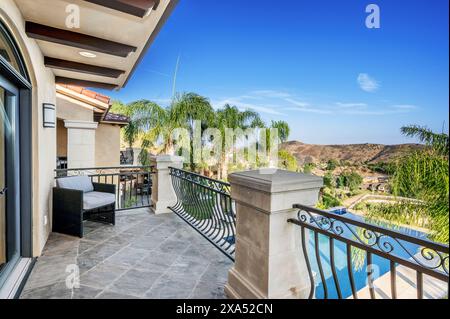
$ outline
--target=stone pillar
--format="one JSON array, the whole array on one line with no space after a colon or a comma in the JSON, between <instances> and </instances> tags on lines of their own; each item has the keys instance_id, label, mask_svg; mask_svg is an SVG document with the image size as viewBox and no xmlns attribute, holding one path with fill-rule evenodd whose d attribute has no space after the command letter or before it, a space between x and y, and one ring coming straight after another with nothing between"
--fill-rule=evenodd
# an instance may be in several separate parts
<instances>
[{"instance_id":1,"label":"stone pillar","mask_svg":"<svg viewBox=\"0 0 450 319\"><path fill-rule=\"evenodd\" d=\"M237 217L236 230L235 265L229 272L228 281L225 287L225 292L230 298L239 299L276 299L281 298L286 299L307 298L310 291L310 281L305 260L302 254L300 228L286 221L290 218L296 218L298 211L292 208L293 204L301 204L313 206L317 203L320 190L323 185L322 178L314 176L281 170L271 171L258 170L231 174L229 178L231 185L231 196L235 200Z\"/></svg>"},{"instance_id":2,"label":"stone pillar","mask_svg":"<svg viewBox=\"0 0 450 319\"><path fill-rule=\"evenodd\" d=\"M172 212L167 208L170 206L174 206L177 201L175 193L172 184L171 177L169 173L169 167L181 169L183 168L183 159L182 157L167 155L161 155L151 158L151 165L154 166L155 174L152 175L152 199L151 197L152 206L156 214L162 214Z\"/></svg>"},{"instance_id":3,"label":"stone pillar","mask_svg":"<svg viewBox=\"0 0 450 319\"><path fill-rule=\"evenodd\" d=\"M64 120L64 122L67 129L67 148L68 168L90 168L95 167L95 131L98 126L97 122Z\"/></svg>"}]
</instances>

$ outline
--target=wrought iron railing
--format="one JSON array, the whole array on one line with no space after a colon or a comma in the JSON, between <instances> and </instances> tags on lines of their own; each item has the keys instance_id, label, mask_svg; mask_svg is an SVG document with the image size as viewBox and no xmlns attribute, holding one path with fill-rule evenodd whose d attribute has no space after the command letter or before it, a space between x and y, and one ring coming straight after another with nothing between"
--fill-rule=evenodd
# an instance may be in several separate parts
<instances>
[{"instance_id":1,"label":"wrought iron railing","mask_svg":"<svg viewBox=\"0 0 450 319\"><path fill-rule=\"evenodd\" d=\"M134 161L134 150L132 149L128 149L130 150L122 151L120 153L120 165L133 165Z\"/></svg>"},{"instance_id":2,"label":"wrought iron railing","mask_svg":"<svg viewBox=\"0 0 450 319\"><path fill-rule=\"evenodd\" d=\"M123 210L134 209L146 207L150 207L151 203L152 176L153 170L153 166L129 166L125 167L107 167L91 168L69 169L55 169L56 179L69 176L73 176L86 175L90 177L93 182L97 183L112 184L116 185L116 208L118 211Z\"/></svg>"},{"instance_id":3,"label":"wrought iron railing","mask_svg":"<svg viewBox=\"0 0 450 319\"><path fill-rule=\"evenodd\" d=\"M395 299L415 297L419 299L426 298L443 298L448 296L449 264L449 246L428 241L424 236L412 236L403 231L393 230L367 223L364 219L353 215L349 217L337 215L332 213L301 205L296 205L293 207L299 210L297 218L287 221L299 226L302 245L301 249L306 262L311 284L310 298L352 298L365 297L374 299L382 297ZM400 279L402 284L398 285Z\"/></svg>"},{"instance_id":4,"label":"wrought iron railing","mask_svg":"<svg viewBox=\"0 0 450 319\"><path fill-rule=\"evenodd\" d=\"M236 217L234 203L230 196L230 185L224 182L208 178L204 176L179 169L170 168L170 173L174 190L177 198L177 204L169 208L188 223L227 256L234 261L235 233Z\"/></svg>"}]
</instances>

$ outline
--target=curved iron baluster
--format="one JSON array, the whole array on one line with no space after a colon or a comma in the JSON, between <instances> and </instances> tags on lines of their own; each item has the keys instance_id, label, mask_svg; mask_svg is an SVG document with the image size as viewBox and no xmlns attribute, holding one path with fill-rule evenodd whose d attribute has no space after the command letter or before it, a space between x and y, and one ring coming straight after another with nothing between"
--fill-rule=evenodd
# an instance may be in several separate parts
<instances>
[{"instance_id":1,"label":"curved iron baluster","mask_svg":"<svg viewBox=\"0 0 450 319\"><path fill-rule=\"evenodd\" d=\"M342 295L338 277L337 275L335 263L334 244L334 240L333 238L329 238L329 246L330 260L330 264L332 272L333 278L338 296L339 299L342 299Z\"/></svg>"},{"instance_id":2,"label":"curved iron baluster","mask_svg":"<svg viewBox=\"0 0 450 319\"><path fill-rule=\"evenodd\" d=\"M229 192L231 186L227 183L209 178L198 174L170 167L169 170L177 199L177 203L173 206L169 208L173 211L206 238L228 257L234 261L234 244L232 241L235 236L235 231L236 215L234 211L234 207Z\"/></svg>"},{"instance_id":3,"label":"curved iron baluster","mask_svg":"<svg viewBox=\"0 0 450 319\"><path fill-rule=\"evenodd\" d=\"M419 254L423 257L424 261L417 258L417 254L413 253L407 249L400 239L393 236L391 230L386 230L389 234L378 231L368 228L362 228L359 222L356 226L351 219L347 219L347 223L342 220L333 219L327 216L319 216L315 217L312 212L302 209L298 213L298 220L302 222L314 225L322 230L357 241L364 246L375 248L381 252L389 255L400 255L402 252L407 254L409 258L419 265L430 270L437 270L442 268L443 272L448 275L448 246L442 245L441 250L447 250L445 254L435 249L428 247L422 247ZM357 234L356 229L362 229L362 238ZM418 238L410 237L410 242L416 243ZM344 236L347 229L352 236ZM396 247L400 248L402 251L396 250ZM408 236L401 233L402 237ZM313 212L317 215L317 209ZM369 223L366 227L372 227ZM378 229L383 229L378 227ZM428 261L428 263L423 262Z\"/></svg>"},{"instance_id":4,"label":"curved iron baluster","mask_svg":"<svg viewBox=\"0 0 450 319\"><path fill-rule=\"evenodd\" d=\"M350 284L351 289L352 293L354 299L358 299L358 297L354 280L352 263L351 258L352 246L349 244L346 245L347 263L347 268Z\"/></svg>"},{"instance_id":5,"label":"curved iron baluster","mask_svg":"<svg viewBox=\"0 0 450 319\"><path fill-rule=\"evenodd\" d=\"M324 298L327 299L328 297L328 291L323 269L320 255L319 242L319 235L316 231L314 234L314 244L316 259L316 263L317 261L320 276L323 287L324 293Z\"/></svg>"},{"instance_id":6,"label":"curved iron baluster","mask_svg":"<svg viewBox=\"0 0 450 319\"><path fill-rule=\"evenodd\" d=\"M318 269L323 284L325 299L329 295L323 272L320 254L318 236L321 235L327 237L330 243L330 259L332 275L336 286L338 297L341 297L339 280L343 280L337 276L335 267L334 244L335 239L347 245L347 268L351 291L354 298L358 298L352 269L351 252L352 247L366 251L367 266L371 266L373 255L381 257L390 261L391 286L391 294L393 299L397 298L396 283L396 265L401 265L416 271L417 275L417 297L422 298L424 294L423 289L423 274L448 283L449 277L449 246L437 243L420 238L416 238L400 232L388 229L359 220L350 218L302 205L293 205L298 210L297 217L287 221L300 226L302 230L307 229L314 234L314 243ZM375 298L375 290L373 286L373 274L370 270L367 274L369 285L369 291L371 298ZM413 243L415 248L410 248L406 243ZM308 266L311 267L309 258L305 256Z\"/></svg>"},{"instance_id":7,"label":"curved iron baluster","mask_svg":"<svg viewBox=\"0 0 450 319\"><path fill-rule=\"evenodd\" d=\"M310 280L310 286L311 284L310 293L308 299L312 299L314 298L315 288L314 276L312 270L311 264L310 264L307 246L307 243L305 233L305 228L301 227L302 247L303 254L306 262L308 273Z\"/></svg>"}]
</instances>

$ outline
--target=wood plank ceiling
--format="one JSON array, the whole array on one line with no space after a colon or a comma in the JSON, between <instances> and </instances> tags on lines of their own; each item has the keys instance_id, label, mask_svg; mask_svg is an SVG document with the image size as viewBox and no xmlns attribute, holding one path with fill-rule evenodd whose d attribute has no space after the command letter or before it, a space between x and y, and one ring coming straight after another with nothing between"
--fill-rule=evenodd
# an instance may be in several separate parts
<instances>
[{"instance_id":1,"label":"wood plank ceiling","mask_svg":"<svg viewBox=\"0 0 450 319\"><path fill-rule=\"evenodd\" d=\"M55 25L50 25L51 16L46 16L40 24L38 13L33 13L33 7L25 0L17 0L20 8L22 2L25 19L25 30L28 37L36 39L44 54L44 62L46 66L53 69L57 83L107 89L114 89L124 86L133 71L165 22L177 3L177 0L77 0L80 6L85 5L86 19L91 16L95 18L95 11L98 10L102 14L97 18L106 21L111 17L110 22L112 27L125 33L121 39L128 39L139 42L135 44L109 39L103 35L109 31L107 25L101 24L96 28L94 22L89 21L90 25L77 29L62 28ZM143 37L142 33L135 32L142 29L147 31L148 35ZM61 9L69 4L59 0ZM131 38L124 35L132 32L137 37ZM148 27L152 25L153 29L148 32ZM59 46L65 47L57 52ZM121 26L113 25L121 22ZM92 62L90 58L98 58ZM50 3L55 0L46 0ZM45 2L45 0L39 0L38 2Z\"/></svg>"}]
</instances>

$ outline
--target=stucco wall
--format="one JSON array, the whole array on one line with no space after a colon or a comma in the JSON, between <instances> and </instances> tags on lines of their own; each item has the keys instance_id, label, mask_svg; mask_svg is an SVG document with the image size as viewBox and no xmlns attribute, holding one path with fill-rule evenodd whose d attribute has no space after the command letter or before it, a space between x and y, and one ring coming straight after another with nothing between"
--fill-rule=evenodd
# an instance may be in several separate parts
<instances>
[{"instance_id":1,"label":"stucco wall","mask_svg":"<svg viewBox=\"0 0 450 319\"><path fill-rule=\"evenodd\" d=\"M57 118L66 120L89 121L93 121L93 113L92 109L85 108L81 102L75 100L68 97L63 97L57 96L56 101L57 101L56 106Z\"/></svg>"},{"instance_id":2,"label":"stucco wall","mask_svg":"<svg viewBox=\"0 0 450 319\"><path fill-rule=\"evenodd\" d=\"M33 204L33 254L36 256L40 255L51 229L51 189L54 183L54 171L56 164L56 129L43 128L42 123L42 103L49 103L56 104L55 82L53 72L45 67L43 61L43 56L36 42L26 36L24 29L24 21L19 10L13 0L0 0L0 18L10 31L16 40L24 58L26 66L30 76L33 87L32 104L32 113L33 121L32 126L33 164L33 192L32 196ZM45 225L45 219L48 219Z\"/></svg>"},{"instance_id":3,"label":"stucco wall","mask_svg":"<svg viewBox=\"0 0 450 319\"><path fill-rule=\"evenodd\" d=\"M116 125L106 124L99 124L99 125L96 131L96 149L95 153L96 165L98 167L103 167L120 166L120 126Z\"/></svg>"}]
</instances>

